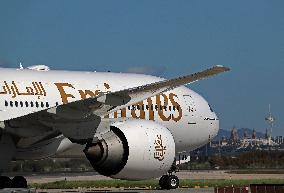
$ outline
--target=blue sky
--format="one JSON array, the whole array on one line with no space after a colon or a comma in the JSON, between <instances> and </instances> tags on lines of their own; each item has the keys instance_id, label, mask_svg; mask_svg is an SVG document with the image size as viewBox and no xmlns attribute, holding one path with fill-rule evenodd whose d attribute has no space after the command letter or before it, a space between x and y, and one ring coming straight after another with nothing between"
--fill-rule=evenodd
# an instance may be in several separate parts
<instances>
[{"instance_id":1,"label":"blue sky","mask_svg":"<svg viewBox=\"0 0 284 193\"><path fill-rule=\"evenodd\" d=\"M272 105L272 111L277 120L274 131L275 135L284 135L284 112L283 107L284 87L284 1L253 0L249 1L242 0L238 1L202 1L198 0L186 1L169 1L165 0L149 1L86 1L63 0L59 1L15 0L1 0L0 5L0 65L7 67L17 67L20 61L26 66L37 64L45 64L54 69L111 71L122 72L128 72L138 71L170 78L195 72L219 63L229 67L233 70L228 73L192 84L191 88L204 96L214 108L221 121L221 128L228 129L234 126L248 128L254 128L260 131L264 130L267 126L264 119L268 111L268 103Z\"/></svg>"}]
</instances>

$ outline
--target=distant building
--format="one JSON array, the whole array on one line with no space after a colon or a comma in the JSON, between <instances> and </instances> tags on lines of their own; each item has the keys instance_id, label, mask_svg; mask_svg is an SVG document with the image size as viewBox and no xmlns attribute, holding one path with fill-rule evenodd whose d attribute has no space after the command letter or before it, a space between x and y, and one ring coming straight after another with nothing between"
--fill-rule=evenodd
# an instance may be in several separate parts
<instances>
[{"instance_id":1,"label":"distant building","mask_svg":"<svg viewBox=\"0 0 284 193\"><path fill-rule=\"evenodd\" d=\"M244 131L244 137L243 135L244 139L248 139L249 137L248 131Z\"/></svg>"},{"instance_id":2,"label":"distant building","mask_svg":"<svg viewBox=\"0 0 284 193\"><path fill-rule=\"evenodd\" d=\"M280 145L283 144L284 144L284 140L283 136L276 136L274 142Z\"/></svg>"},{"instance_id":3,"label":"distant building","mask_svg":"<svg viewBox=\"0 0 284 193\"><path fill-rule=\"evenodd\" d=\"M257 138L256 135L256 131L257 130L253 129L252 139L256 139Z\"/></svg>"},{"instance_id":4,"label":"distant building","mask_svg":"<svg viewBox=\"0 0 284 193\"><path fill-rule=\"evenodd\" d=\"M232 144L236 144L237 143L239 139L237 129L234 127L231 131L230 141Z\"/></svg>"},{"instance_id":5,"label":"distant building","mask_svg":"<svg viewBox=\"0 0 284 193\"><path fill-rule=\"evenodd\" d=\"M235 155L240 153L258 150L268 151L275 150L284 151L284 136L277 136L273 139L270 134L269 130L267 128L266 134L257 133L255 129L252 130L248 129L242 129L238 130L237 128L233 127L228 135L219 136L219 140L209 140L210 146L208 144L192 152L193 157L200 157L204 156L206 157L214 155L219 155L217 156L226 155ZM239 135L244 137L239 138Z\"/></svg>"}]
</instances>

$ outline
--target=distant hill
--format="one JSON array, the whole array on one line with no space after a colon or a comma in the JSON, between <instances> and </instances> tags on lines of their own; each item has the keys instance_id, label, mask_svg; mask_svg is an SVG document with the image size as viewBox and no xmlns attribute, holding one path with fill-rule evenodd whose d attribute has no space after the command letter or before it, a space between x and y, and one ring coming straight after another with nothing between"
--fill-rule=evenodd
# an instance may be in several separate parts
<instances>
[{"instance_id":1,"label":"distant hill","mask_svg":"<svg viewBox=\"0 0 284 193\"><path fill-rule=\"evenodd\" d=\"M220 139L222 139L222 137L224 137L228 139L229 137L230 139L231 134L231 130L228 130L220 129L217 136L214 139L214 141L216 141ZM243 138L245 132L249 133L248 134L248 136L252 136L253 130L254 129L242 128L241 129L237 129L238 135L241 138ZM257 131L256 134L257 138L264 138L265 134Z\"/></svg>"}]
</instances>

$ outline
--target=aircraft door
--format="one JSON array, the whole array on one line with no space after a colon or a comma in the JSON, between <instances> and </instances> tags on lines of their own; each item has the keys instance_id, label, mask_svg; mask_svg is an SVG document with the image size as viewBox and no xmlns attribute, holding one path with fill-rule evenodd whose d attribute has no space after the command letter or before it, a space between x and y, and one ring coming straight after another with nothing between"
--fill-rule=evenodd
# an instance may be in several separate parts
<instances>
[{"instance_id":1,"label":"aircraft door","mask_svg":"<svg viewBox=\"0 0 284 193\"><path fill-rule=\"evenodd\" d=\"M187 113L191 114L195 112L196 111L196 107L194 99L192 96L193 95L183 95L183 97L185 101L187 108L186 106Z\"/></svg>"}]
</instances>

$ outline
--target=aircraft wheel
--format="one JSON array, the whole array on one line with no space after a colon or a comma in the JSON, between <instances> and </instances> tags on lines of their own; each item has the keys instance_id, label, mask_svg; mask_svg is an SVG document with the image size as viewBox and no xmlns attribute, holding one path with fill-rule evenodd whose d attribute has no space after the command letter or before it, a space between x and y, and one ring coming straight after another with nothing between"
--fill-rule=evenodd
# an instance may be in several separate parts
<instances>
[{"instance_id":1,"label":"aircraft wheel","mask_svg":"<svg viewBox=\"0 0 284 193\"><path fill-rule=\"evenodd\" d=\"M174 189L178 188L179 184L179 180L177 176L173 175L169 175L171 176L168 176L168 178L166 182L167 186L167 189Z\"/></svg>"},{"instance_id":2,"label":"aircraft wheel","mask_svg":"<svg viewBox=\"0 0 284 193\"><path fill-rule=\"evenodd\" d=\"M168 177L170 177L168 175L164 175L160 178L159 182L159 186L160 184L161 189L167 189L167 185L166 185Z\"/></svg>"},{"instance_id":3,"label":"aircraft wheel","mask_svg":"<svg viewBox=\"0 0 284 193\"><path fill-rule=\"evenodd\" d=\"M6 176L0 176L0 189L9 188L11 188L12 182L10 178Z\"/></svg>"},{"instance_id":4,"label":"aircraft wheel","mask_svg":"<svg viewBox=\"0 0 284 193\"><path fill-rule=\"evenodd\" d=\"M159 186L160 184L161 189L174 189L178 188L179 184L179 180L177 176L173 175L164 175L160 178L159 182Z\"/></svg>"},{"instance_id":5,"label":"aircraft wheel","mask_svg":"<svg viewBox=\"0 0 284 193\"><path fill-rule=\"evenodd\" d=\"M26 179L22 176L15 176L12 180L12 187L15 188L27 188L27 183Z\"/></svg>"}]
</instances>

